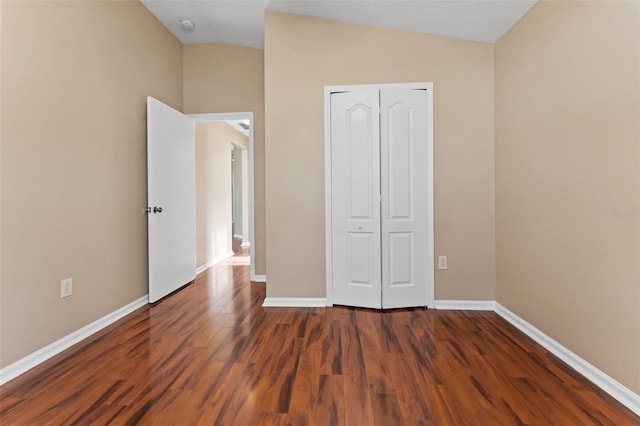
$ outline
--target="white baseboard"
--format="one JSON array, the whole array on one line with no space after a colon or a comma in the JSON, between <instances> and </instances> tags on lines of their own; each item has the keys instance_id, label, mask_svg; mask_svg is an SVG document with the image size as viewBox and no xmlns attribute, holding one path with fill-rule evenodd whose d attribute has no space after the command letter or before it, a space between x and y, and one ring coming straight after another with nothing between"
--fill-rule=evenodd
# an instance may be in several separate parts
<instances>
[{"instance_id":1,"label":"white baseboard","mask_svg":"<svg viewBox=\"0 0 640 426\"><path fill-rule=\"evenodd\" d=\"M267 281L266 276L267 275L254 275L251 279L252 282L265 282Z\"/></svg>"},{"instance_id":2,"label":"white baseboard","mask_svg":"<svg viewBox=\"0 0 640 426\"><path fill-rule=\"evenodd\" d=\"M244 241L241 243L241 247L246 248L252 247L251 246L251 245L250 241Z\"/></svg>"},{"instance_id":3,"label":"white baseboard","mask_svg":"<svg viewBox=\"0 0 640 426\"><path fill-rule=\"evenodd\" d=\"M469 300L436 300L434 303L435 309L440 310L469 310L490 311L494 311L496 305L495 301Z\"/></svg>"},{"instance_id":4,"label":"white baseboard","mask_svg":"<svg viewBox=\"0 0 640 426\"><path fill-rule=\"evenodd\" d=\"M196 275L198 275L208 269L214 265L214 263L213 262L209 262L196 268Z\"/></svg>"},{"instance_id":5,"label":"white baseboard","mask_svg":"<svg viewBox=\"0 0 640 426\"><path fill-rule=\"evenodd\" d=\"M326 298L300 298L278 297L266 297L263 303L262 307L326 307Z\"/></svg>"},{"instance_id":6,"label":"white baseboard","mask_svg":"<svg viewBox=\"0 0 640 426\"><path fill-rule=\"evenodd\" d=\"M239 234L235 234L234 233L233 238L239 239L243 239L243 235Z\"/></svg>"},{"instance_id":7,"label":"white baseboard","mask_svg":"<svg viewBox=\"0 0 640 426\"><path fill-rule=\"evenodd\" d=\"M110 313L87 325L48 345L36 351L5 367L0 370L0 385L4 384L76 344L92 335L148 303L148 294Z\"/></svg>"},{"instance_id":8,"label":"white baseboard","mask_svg":"<svg viewBox=\"0 0 640 426\"><path fill-rule=\"evenodd\" d=\"M640 415L640 396L599 369L583 359L535 327L500 304L495 302L495 312L557 357L598 386L614 398L638 415Z\"/></svg>"},{"instance_id":9,"label":"white baseboard","mask_svg":"<svg viewBox=\"0 0 640 426\"><path fill-rule=\"evenodd\" d=\"M234 255L233 251L230 251L219 257L214 259L211 261L203 265L197 267L196 270L196 275L197 275L203 272L221 262L233 256L235 256Z\"/></svg>"}]
</instances>

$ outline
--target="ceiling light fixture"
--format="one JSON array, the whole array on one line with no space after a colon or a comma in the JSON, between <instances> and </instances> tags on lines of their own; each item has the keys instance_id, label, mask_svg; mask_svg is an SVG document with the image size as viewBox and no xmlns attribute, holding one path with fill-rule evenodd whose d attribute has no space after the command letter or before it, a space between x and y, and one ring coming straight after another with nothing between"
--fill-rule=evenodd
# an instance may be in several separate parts
<instances>
[{"instance_id":1,"label":"ceiling light fixture","mask_svg":"<svg viewBox=\"0 0 640 426\"><path fill-rule=\"evenodd\" d=\"M180 21L180 26L183 32L188 33L190 33L194 31L195 27L196 26L194 22L186 18L181 18Z\"/></svg>"}]
</instances>

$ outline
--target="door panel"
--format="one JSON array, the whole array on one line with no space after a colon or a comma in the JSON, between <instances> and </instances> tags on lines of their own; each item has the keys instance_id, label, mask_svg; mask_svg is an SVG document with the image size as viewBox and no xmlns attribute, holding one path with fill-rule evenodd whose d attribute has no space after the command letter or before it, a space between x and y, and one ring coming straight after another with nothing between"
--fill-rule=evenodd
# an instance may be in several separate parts
<instances>
[{"instance_id":1,"label":"door panel","mask_svg":"<svg viewBox=\"0 0 640 426\"><path fill-rule=\"evenodd\" d=\"M389 287L412 285L414 281L412 275L413 270L412 263L413 258L412 254L413 250L413 232L396 232L388 234L389 250Z\"/></svg>"},{"instance_id":2,"label":"door panel","mask_svg":"<svg viewBox=\"0 0 640 426\"><path fill-rule=\"evenodd\" d=\"M149 295L149 301L153 303L193 280L196 274L195 213L195 126L193 121L179 112L151 97L147 97L147 154L148 204L152 209L148 216ZM161 212L153 213L153 207L162 208Z\"/></svg>"},{"instance_id":3,"label":"door panel","mask_svg":"<svg viewBox=\"0 0 640 426\"><path fill-rule=\"evenodd\" d=\"M380 192L379 109L379 90L364 90L362 91L331 94L331 101L332 218L333 277L333 302L337 304L375 308L381 308L380 220L379 196Z\"/></svg>"},{"instance_id":4,"label":"door panel","mask_svg":"<svg viewBox=\"0 0 640 426\"><path fill-rule=\"evenodd\" d=\"M413 114L411 109L406 103L398 102L388 108L386 126L388 130L387 135L389 139L386 163L388 167L388 198L385 200L389 203L388 220L401 219L411 219L412 209L412 161L412 128Z\"/></svg>"},{"instance_id":5,"label":"door panel","mask_svg":"<svg viewBox=\"0 0 640 426\"><path fill-rule=\"evenodd\" d=\"M376 271L372 266L377 260L372 257L376 251L377 240L375 241L372 233L348 233L348 261L347 259L348 269L350 274L348 280L349 285L356 286L366 286L371 287L376 285L375 275Z\"/></svg>"},{"instance_id":6,"label":"door panel","mask_svg":"<svg viewBox=\"0 0 640 426\"><path fill-rule=\"evenodd\" d=\"M355 220L372 220L374 216L373 208L377 207L372 203L373 175L373 148L370 128L373 124L372 117L373 112L371 108L359 103L345 111L346 131L344 142L348 151L347 156L348 161L346 179L349 190L348 197L350 205L350 219Z\"/></svg>"},{"instance_id":7,"label":"door panel","mask_svg":"<svg viewBox=\"0 0 640 426\"><path fill-rule=\"evenodd\" d=\"M381 122L380 142L381 156L381 187L382 201L381 205L382 259L382 308L420 306L427 306L428 270L427 263L433 260L428 258L427 211L427 129L426 125L427 103L426 91L406 89L383 89L380 94Z\"/></svg>"}]
</instances>

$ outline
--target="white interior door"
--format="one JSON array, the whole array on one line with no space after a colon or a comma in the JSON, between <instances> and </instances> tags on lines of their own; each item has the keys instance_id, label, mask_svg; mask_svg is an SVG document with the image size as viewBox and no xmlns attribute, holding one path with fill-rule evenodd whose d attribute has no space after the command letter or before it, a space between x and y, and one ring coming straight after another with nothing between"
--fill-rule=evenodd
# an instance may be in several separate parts
<instances>
[{"instance_id":1,"label":"white interior door","mask_svg":"<svg viewBox=\"0 0 640 426\"><path fill-rule=\"evenodd\" d=\"M433 264L428 255L427 202L428 171L427 142L427 101L426 90L418 90L395 88L386 88L381 90L380 100L381 116L380 128L381 164L381 192L382 196L381 211L382 273L382 308L426 306L428 301L428 270Z\"/></svg>"},{"instance_id":2,"label":"white interior door","mask_svg":"<svg viewBox=\"0 0 640 426\"><path fill-rule=\"evenodd\" d=\"M195 187L195 123L188 117L155 99L148 96L147 101L147 163L148 205L150 209L148 216L149 297L151 304L195 279L196 273Z\"/></svg>"},{"instance_id":3,"label":"white interior door","mask_svg":"<svg viewBox=\"0 0 640 426\"><path fill-rule=\"evenodd\" d=\"M375 308L381 308L380 194L379 103L379 89L331 94L331 114L332 208L332 260L333 302L337 304Z\"/></svg>"}]
</instances>

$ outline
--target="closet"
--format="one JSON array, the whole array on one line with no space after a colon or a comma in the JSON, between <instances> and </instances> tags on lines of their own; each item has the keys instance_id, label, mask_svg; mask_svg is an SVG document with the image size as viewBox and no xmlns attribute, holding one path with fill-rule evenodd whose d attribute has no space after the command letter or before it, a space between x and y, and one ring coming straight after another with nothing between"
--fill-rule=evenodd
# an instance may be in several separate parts
<instances>
[{"instance_id":1,"label":"closet","mask_svg":"<svg viewBox=\"0 0 640 426\"><path fill-rule=\"evenodd\" d=\"M412 85L389 85L344 87L328 91L328 104L329 152L327 209L328 265L328 291L330 303L382 309L431 305L433 300L433 171L432 144L432 84Z\"/></svg>"}]
</instances>

